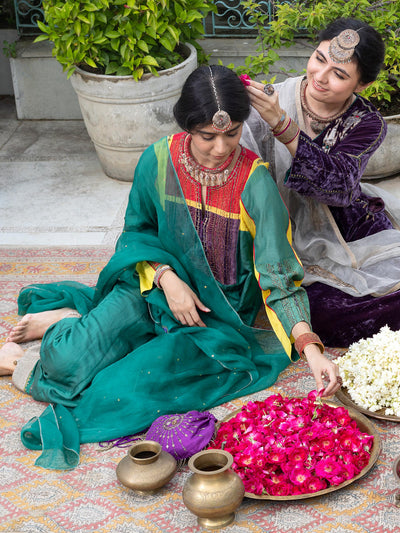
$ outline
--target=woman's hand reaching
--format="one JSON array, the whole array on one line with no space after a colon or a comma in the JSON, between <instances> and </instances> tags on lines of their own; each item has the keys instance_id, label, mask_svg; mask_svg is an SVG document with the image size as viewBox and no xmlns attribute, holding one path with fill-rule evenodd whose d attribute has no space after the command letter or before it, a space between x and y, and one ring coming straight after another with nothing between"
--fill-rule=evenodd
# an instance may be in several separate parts
<instances>
[{"instance_id":1,"label":"woman's hand reaching","mask_svg":"<svg viewBox=\"0 0 400 533\"><path fill-rule=\"evenodd\" d=\"M264 93L264 89L265 85L256 81L250 80L248 86L246 87L250 98L251 103L255 109L259 112L262 118L273 128L278 124L284 112L282 110L279 103L279 96L276 90L271 96Z\"/></svg>"},{"instance_id":2,"label":"woman's hand reaching","mask_svg":"<svg viewBox=\"0 0 400 533\"><path fill-rule=\"evenodd\" d=\"M270 127L273 133L279 141L283 143L289 151L293 158L296 153L298 145L298 134L299 130L298 126L287 114L280 106L279 99L279 94L274 88L270 94L265 94L264 89L269 86L252 80L247 80L246 87L252 105L266 122Z\"/></svg>"},{"instance_id":3,"label":"woman's hand reaching","mask_svg":"<svg viewBox=\"0 0 400 533\"><path fill-rule=\"evenodd\" d=\"M341 386L342 380L339 374L339 367L322 353L318 344L310 343L304 347L303 352L309 366L316 382L316 390L320 393L322 397L326 397L334 395ZM304 334L311 334L311 330L309 326L306 322L299 322L292 328L292 334L295 340L302 336ZM324 380L328 380L328 384L324 386Z\"/></svg>"},{"instance_id":4,"label":"woman's hand reaching","mask_svg":"<svg viewBox=\"0 0 400 533\"><path fill-rule=\"evenodd\" d=\"M316 390L319 392L323 391L322 393L322 397L328 397L333 395L340 389L342 382L339 373L339 369L337 365L320 352L318 346L314 345L310 345L305 348L304 353L307 359L307 361L315 379L316 383ZM325 387L324 383L324 379L329 381Z\"/></svg>"},{"instance_id":5,"label":"woman's hand reaching","mask_svg":"<svg viewBox=\"0 0 400 533\"><path fill-rule=\"evenodd\" d=\"M211 312L199 299L189 286L179 278L175 272L168 270L161 277L159 284L164 292L168 305L176 320L187 326L191 326L206 327L205 323L201 320L198 310L205 312Z\"/></svg>"}]
</instances>

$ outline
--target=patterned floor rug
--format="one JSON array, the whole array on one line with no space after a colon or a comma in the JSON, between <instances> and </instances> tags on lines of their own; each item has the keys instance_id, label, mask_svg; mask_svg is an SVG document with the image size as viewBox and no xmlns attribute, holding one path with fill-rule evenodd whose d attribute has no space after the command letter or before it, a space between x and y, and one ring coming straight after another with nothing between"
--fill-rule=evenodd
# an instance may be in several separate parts
<instances>
[{"instance_id":1,"label":"patterned floor rug","mask_svg":"<svg viewBox=\"0 0 400 533\"><path fill-rule=\"evenodd\" d=\"M118 463L127 453L127 449L117 448L105 450L96 443L82 445L80 466L71 471L48 471L33 465L39 453L25 449L20 440L19 433L22 425L43 411L45 405L16 390L8 377L0 377L0 531L36 533L70 533L74 532L119 533L165 532L173 533L202 531L197 525L196 517L187 510L182 501L182 489L190 473L187 466L183 466L169 483L154 495L139 495L125 488L117 480L115 471ZM341 489L322 496L296 501L264 501L245 498L237 513L235 522L220 533L296 533L300 531L311 533L387 533L399 531L400 510L395 504L395 494L400 489L395 480L392 470L394 459L400 452L400 426L394 422L373 420L382 440L382 450L375 465L366 476ZM32 249L0 248L0 345L4 342L9 331L18 320L16 298L21 287L29 283L56 281L68 279L94 284L100 270L112 253L110 248ZM302 396L314 388L314 381L303 362L292 365L282 374L274 387L252 396L251 399L262 399L279 391L286 396ZM245 397L212 409L219 420L245 403L251 398ZM340 350L329 349L332 359L340 356Z\"/></svg>"}]
</instances>

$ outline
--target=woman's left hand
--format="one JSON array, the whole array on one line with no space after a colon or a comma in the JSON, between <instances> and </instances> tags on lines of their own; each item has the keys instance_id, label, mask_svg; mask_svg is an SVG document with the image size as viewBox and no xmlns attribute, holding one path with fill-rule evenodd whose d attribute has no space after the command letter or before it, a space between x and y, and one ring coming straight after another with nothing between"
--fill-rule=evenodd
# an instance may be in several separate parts
<instances>
[{"instance_id":1,"label":"woman's left hand","mask_svg":"<svg viewBox=\"0 0 400 533\"><path fill-rule=\"evenodd\" d=\"M174 271L168 269L162 276L159 282L164 292L168 305L176 320L185 326L207 327L200 316L198 310L209 314L210 311L200 300L190 287L182 280L177 275Z\"/></svg>"},{"instance_id":2,"label":"woman's left hand","mask_svg":"<svg viewBox=\"0 0 400 533\"><path fill-rule=\"evenodd\" d=\"M334 395L339 389L341 387L342 381L339 374L339 367L333 362L328 359L325 355L321 353L318 346L314 344L310 344L303 350L316 382L316 388L318 392L322 392L322 397L328 397ZM328 380L328 384L324 386L324 379Z\"/></svg>"}]
</instances>

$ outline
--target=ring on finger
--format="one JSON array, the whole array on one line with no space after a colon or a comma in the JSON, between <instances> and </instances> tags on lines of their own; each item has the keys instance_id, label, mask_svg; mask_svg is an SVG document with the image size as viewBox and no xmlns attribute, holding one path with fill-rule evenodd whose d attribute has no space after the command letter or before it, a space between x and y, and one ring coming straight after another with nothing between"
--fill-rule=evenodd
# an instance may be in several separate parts
<instances>
[{"instance_id":1,"label":"ring on finger","mask_svg":"<svg viewBox=\"0 0 400 533\"><path fill-rule=\"evenodd\" d=\"M272 84L269 83L264 86L263 90L266 95L271 96L274 94L275 90Z\"/></svg>"}]
</instances>

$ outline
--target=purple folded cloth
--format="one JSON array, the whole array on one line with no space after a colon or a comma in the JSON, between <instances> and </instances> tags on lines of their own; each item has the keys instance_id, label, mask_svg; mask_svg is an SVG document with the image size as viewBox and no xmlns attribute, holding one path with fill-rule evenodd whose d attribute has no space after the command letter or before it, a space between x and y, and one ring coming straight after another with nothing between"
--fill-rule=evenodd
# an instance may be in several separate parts
<instances>
[{"instance_id":1,"label":"purple folded cloth","mask_svg":"<svg viewBox=\"0 0 400 533\"><path fill-rule=\"evenodd\" d=\"M146 439L155 441L160 443L163 449L171 454L178 461L188 458L200 451L208 445L214 433L216 418L209 412L190 411L184 414L170 414L161 416L153 422L146 434Z\"/></svg>"}]
</instances>

